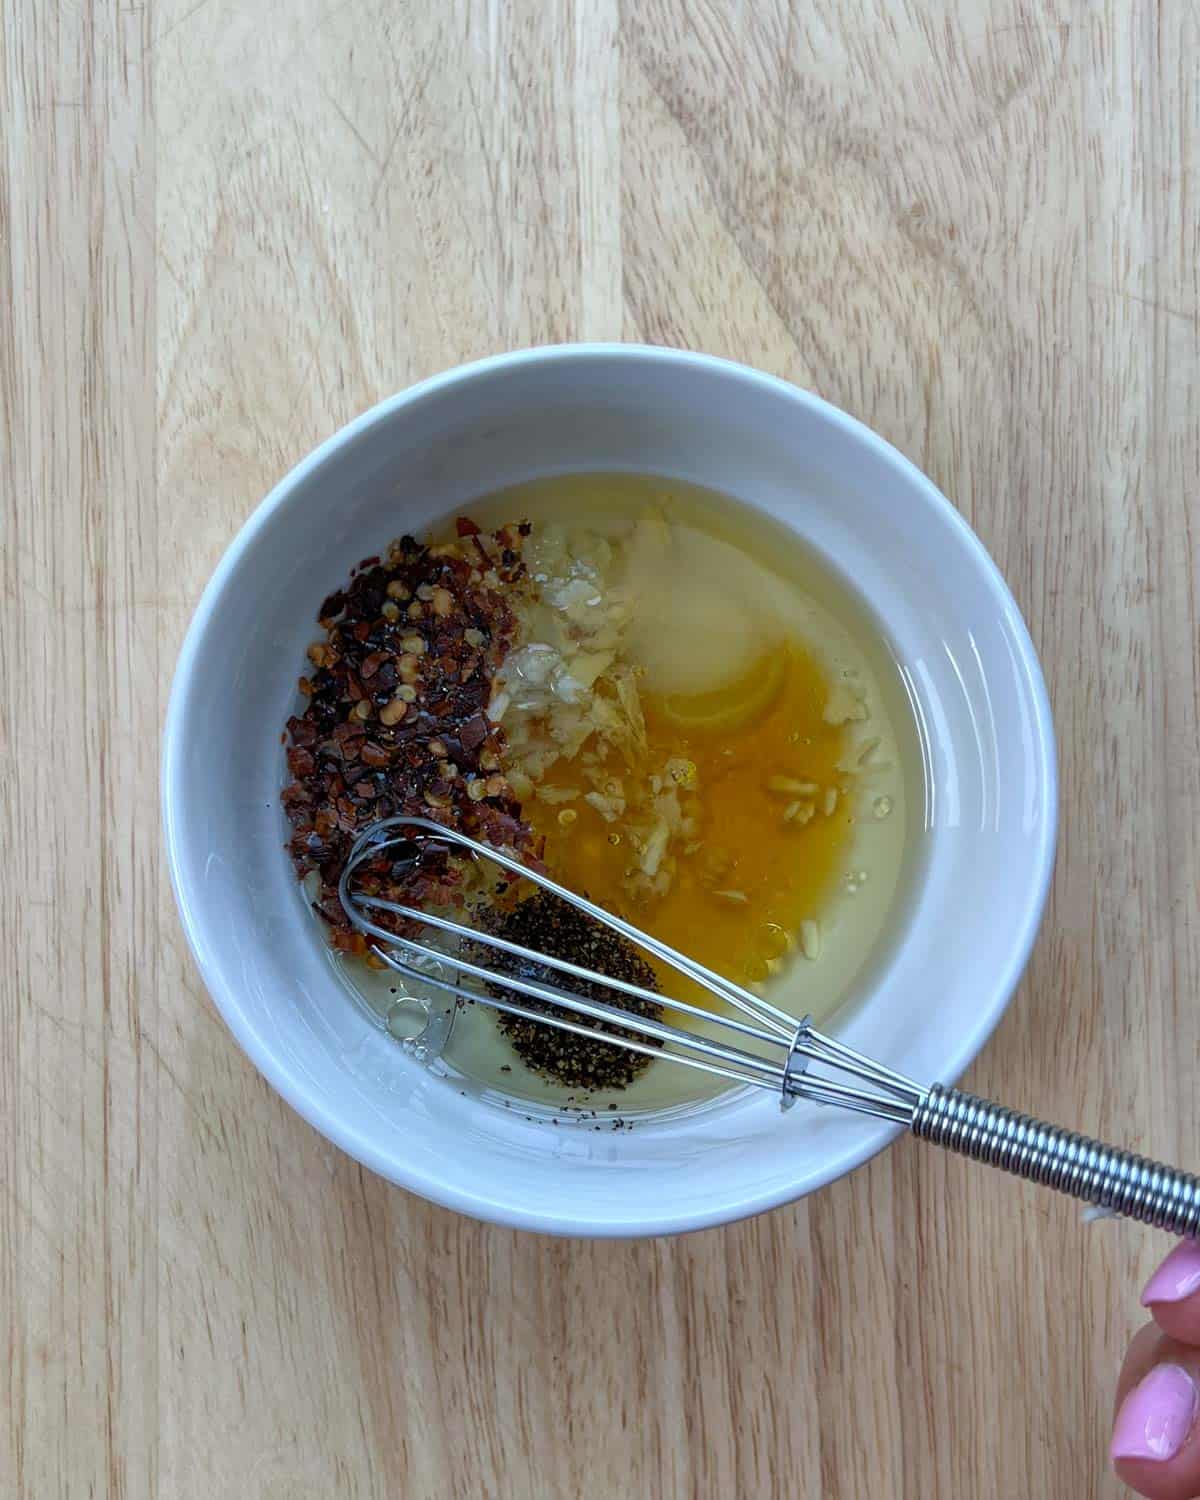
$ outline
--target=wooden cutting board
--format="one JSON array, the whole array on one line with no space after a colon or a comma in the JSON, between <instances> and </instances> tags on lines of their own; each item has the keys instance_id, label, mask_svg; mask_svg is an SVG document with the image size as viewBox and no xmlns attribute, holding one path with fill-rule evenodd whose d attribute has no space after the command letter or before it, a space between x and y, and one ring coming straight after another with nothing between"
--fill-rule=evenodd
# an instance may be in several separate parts
<instances>
[{"instance_id":1,"label":"wooden cutting board","mask_svg":"<svg viewBox=\"0 0 1200 1500\"><path fill-rule=\"evenodd\" d=\"M9 1357L0 1361L0 1491L16 1497L666 1497L1115 1497L1104 1459L1110 1398L1143 1278L1163 1246L1152 1233L1113 1223L1082 1228L1071 1205L906 1143L810 1202L722 1232L644 1244L550 1243L462 1221L374 1180L302 1124L255 1075L213 1012L186 951L165 880L157 806L158 739L174 658L197 594L236 528L278 476L350 416L414 379L479 354L549 340L663 341L742 359L812 388L865 419L931 474L975 526L1011 582L1043 656L1060 734L1063 824L1053 898L1028 977L969 1085L1183 1164L1200 1162L1200 890L1197 611L1200 444L1200 87L1196 6L1067 0L574 0L574 4L453 0L11 1L0 34L0 501L3 505L2 720L6 879L0 886L1 1295Z\"/></svg>"}]
</instances>

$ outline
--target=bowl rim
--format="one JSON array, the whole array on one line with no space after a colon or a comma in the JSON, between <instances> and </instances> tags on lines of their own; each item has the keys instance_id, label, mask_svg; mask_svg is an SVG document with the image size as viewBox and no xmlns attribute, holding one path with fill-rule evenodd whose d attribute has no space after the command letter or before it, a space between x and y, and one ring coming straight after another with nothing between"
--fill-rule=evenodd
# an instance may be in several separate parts
<instances>
[{"instance_id":1,"label":"bowl rim","mask_svg":"<svg viewBox=\"0 0 1200 1500\"><path fill-rule=\"evenodd\" d=\"M236 991L210 959L202 919L193 904L176 810L184 796L181 727L201 644L226 583L259 532L312 470L398 411L429 396L507 370L539 363L568 365L594 360L619 359L642 365L678 366L734 378L769 394L799 403L908 478L918 500L957 535L988 584L1016 647L1033 714L1038 770L1047 808L1034 840L1034 874L1021 904L1021 920L1005 966L988 987L991 1002L977 1012L969 1037L948 1060L938 1083L954 1084L988 1041L1012 999L1036 940L1050 890L1058 833L1057 752L1049 699L1040 663L1024 619L1003 575L973 529L931 479L889 442L850 414L791 382L733 360L671 347L617 342L548 344L497 354L447 369L381 400L324 440L272 487L231 539L198 601L177 658L163 727L160 782L165 850L173 895L187 942L212 1001L242 1050L270 1085L306 1121L347 1154L382 1177L441 1206L506 1227L560 1235L623 1237L682 1233L731 1223L800 1199L864 1164L904 1132L903 1126L873 1121L858 1142L806 1174L803 1182L737 1198L729 1195L707 1212L640 1214L628 1222L590 1219L585 1212L525 1210L455 1188L388 1155L314 1097L248 1017Z\"/></svg>"}]
</instances>

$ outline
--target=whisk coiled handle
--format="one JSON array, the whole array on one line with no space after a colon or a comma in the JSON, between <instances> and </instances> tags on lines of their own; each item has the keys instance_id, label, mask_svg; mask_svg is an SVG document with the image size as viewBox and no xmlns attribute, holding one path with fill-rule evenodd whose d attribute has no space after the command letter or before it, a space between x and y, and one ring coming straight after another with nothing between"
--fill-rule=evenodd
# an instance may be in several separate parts
<instances>
[{"instance_id":1,"label":"whisk coiled handle","mask_svg":"<svg viewBox=\"0 0 1200 1500\"><path fill-rule=\"evenodd\" d=\"M962 1092L935 1084L915 1109L911 1127L916 1136L1091 1204L1181 1236L1200 1236L1200 1178Z\"/></svg>"}]
</instances>

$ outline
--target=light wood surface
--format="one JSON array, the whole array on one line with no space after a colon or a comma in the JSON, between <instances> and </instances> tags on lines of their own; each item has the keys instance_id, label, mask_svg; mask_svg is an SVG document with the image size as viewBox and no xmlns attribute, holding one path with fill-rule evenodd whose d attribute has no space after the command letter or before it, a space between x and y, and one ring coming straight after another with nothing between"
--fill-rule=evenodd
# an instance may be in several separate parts
<instances>
[{"instance_id":1,"label":"light wood surface","mask_svg":"<svg viewBox=\"0 0 1200 1500\"><path fill-rule=\"evenodd\" d=\"M0 410L4 879L0 886L0 1285L8 1357L0 1360L0 1493L17 1497L691 1497L1114 1497L1104 1453L1114 1377L1159 1240L1124 1224L1082 1228L1071 1205L908 1143L809 1202L722 1232L641 1244L551 1243L461 1221L373 1179L296 1119L237 1051L197 980L167 890L157 811L158 736L176 652L198 592L240 522L279 475L340 423L411 380L482 353L546 340L625 338L704 348L778 372L860 415L927 470L975 526L1011 581L1043 656L1060 735L1063 821L1053 898L1027 981L968 1083L980 1090L1194 1167L1200 1156L1200 787L1196 492L1200 465L1200 22L1194 0L575 0L575 4L389 0L5 0L0 45Z\"/></svg>"}]
</instances>

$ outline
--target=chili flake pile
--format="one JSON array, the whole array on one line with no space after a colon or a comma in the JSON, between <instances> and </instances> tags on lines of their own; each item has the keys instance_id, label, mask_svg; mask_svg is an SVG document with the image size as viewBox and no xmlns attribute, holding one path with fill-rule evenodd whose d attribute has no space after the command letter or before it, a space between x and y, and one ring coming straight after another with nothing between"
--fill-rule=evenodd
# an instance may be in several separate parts
<instances>
[{"instance_id":1,"label":"chili flake pile","mask_svg":"<svg viewBox=\"0 0 1200 1500\"><path fill-rule=\"evenodd\" d=\"M485 716L494 673L512 643L516 620L505 594L522 586L526 574L520 550L529 525L511 526L485 537L469 519L457 521L458 541L431 548L407 536L393 545L385 559L364 559L347 586L325 600L318 617L326 637L308 648L313 674L299 680L308 707L287 721L288 767L293 778L281 798L294 830L288 846L299 876L319 872L316 909L329 925L329 942L339 950L369 957L365 938L353 929L338 897L338 883L354 839L367 824L396 815L424 816L526 860L537 857L536 840L502 771L503 731ZM397 902L419 906L460 904L461 870L443 854L423 859L415 866L383 856L363 867L364 886Z\"/></svg>"}]
</instances>

